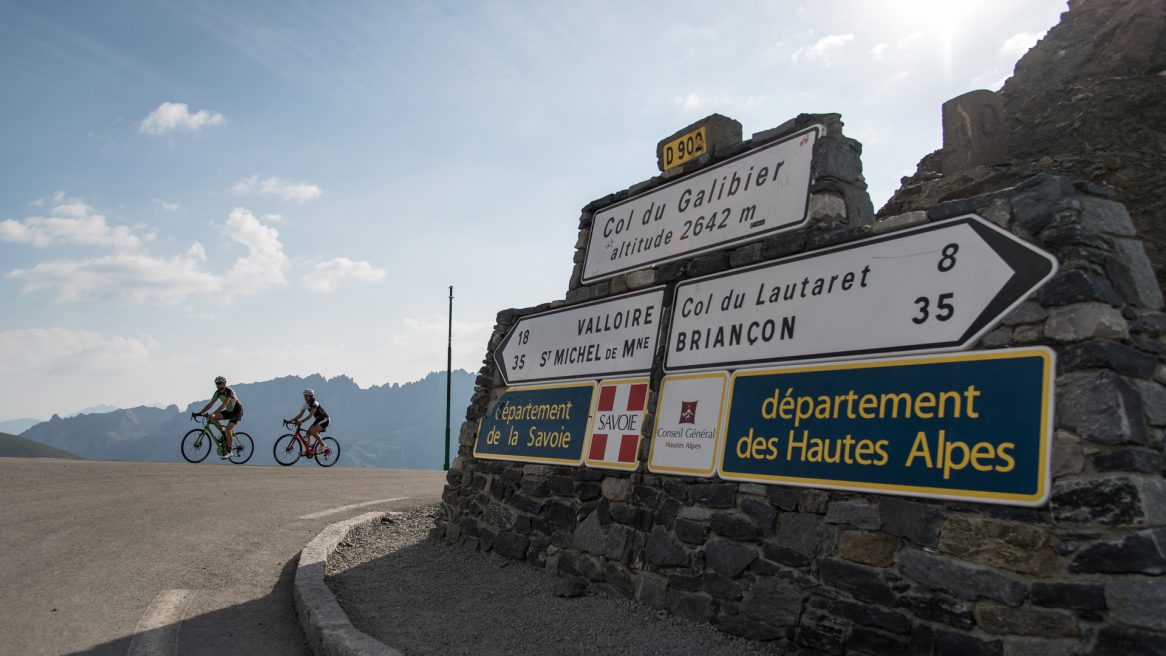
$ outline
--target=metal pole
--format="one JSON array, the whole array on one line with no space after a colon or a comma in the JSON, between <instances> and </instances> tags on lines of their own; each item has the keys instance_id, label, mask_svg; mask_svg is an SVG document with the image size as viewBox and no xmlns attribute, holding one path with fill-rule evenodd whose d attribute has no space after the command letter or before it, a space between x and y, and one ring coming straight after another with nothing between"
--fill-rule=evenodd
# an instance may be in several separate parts
<instances>
[{"instance_id":1,"label":"metal pole","mask_svg":"<svg viewBox=\"0 0 1166 656\"><path fill-rule=\"evenodd\" d=\"M450 426L451 382L452 360L452 314L453 286L449 286L449 315L448 332L447 355L447 387L445 437L445 449L444 470L448 472L450 463Z\"/></svg>"}]
</instances>

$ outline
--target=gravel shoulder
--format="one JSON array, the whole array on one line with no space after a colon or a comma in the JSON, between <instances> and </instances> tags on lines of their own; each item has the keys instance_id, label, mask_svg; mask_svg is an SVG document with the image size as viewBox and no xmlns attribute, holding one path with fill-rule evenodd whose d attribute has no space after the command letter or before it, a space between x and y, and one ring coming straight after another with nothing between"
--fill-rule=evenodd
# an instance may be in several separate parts
<instances>
[{"instance_id":1,"label":"gravel shoulder","mask_svg":"<svg viewBox=\"0 0 1166 656\"><path fill-rule=\"evenodd\" d=\"M427 540L437 509L428 507L355 527L328 558L325 582L356 628L409 656L460 654L505 654L512 656L599 654L672 655L678 653L745 656L783 653L778 647L734 637L706 625L671 616L606 591L591 589L579 597L560 597L555 594L557 578L534 566L459 546L451 546Z\"/></svg>"}]
</instances>

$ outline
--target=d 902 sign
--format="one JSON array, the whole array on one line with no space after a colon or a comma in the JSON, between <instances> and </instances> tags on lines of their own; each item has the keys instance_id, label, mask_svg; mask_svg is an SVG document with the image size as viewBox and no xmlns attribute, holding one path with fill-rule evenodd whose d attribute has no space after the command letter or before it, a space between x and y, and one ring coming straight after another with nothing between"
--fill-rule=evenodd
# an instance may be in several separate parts
<instances>
[{"instance_id":1,"label":"d 902 sign","mask_svg":"<svg viewBox=\"0 0 1166 656\"><path fill-rule=\"evenodd\" d=\"M708 149L706 127L702 126L696 130L688 133L666 144L663 149L662 157L664 170L678 166L707 153Z\"/></svg>"}]
</instances>

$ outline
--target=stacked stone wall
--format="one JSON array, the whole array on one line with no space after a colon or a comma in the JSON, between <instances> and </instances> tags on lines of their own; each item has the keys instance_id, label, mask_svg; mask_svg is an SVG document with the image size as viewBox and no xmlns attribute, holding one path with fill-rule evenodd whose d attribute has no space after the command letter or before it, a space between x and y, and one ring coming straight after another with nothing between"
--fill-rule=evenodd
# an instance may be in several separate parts
<instances>
[{"instance_id":1,"label":"stacked stone wall","mask_svg":"<svg viewBox=\"0 0 1166 656\"><path fill-rule=\"evenodd\" d=\"M1038 176L1018 186L873 223L855 143L843 137L837 116L803 117L720 153L727 158L796 130L809 121L828 121L829 131L816 148L809 227L727 250L624 274L586 287L578 282L593 211L662 183L662 176L584 207L574 273L565 301L500 312L461 432L459 455L449 470L436 537L543 567L583 586L600 586L647 605L753 639L779 642L808 654L1166 654L1166 485L1163 452L1166 406L1163 297L1126 209L1106 189L1056 176ZM492 354L517 319L535 312L661 284L668 285L663 316L669 317L672 286L686 278L792 255L974 212L1058 257L1059 273L979 341L976 350L1048 344L1057 354L1055 430L1050 503L1029 508L652 474L646 468L650 436L641 440L639 470L627 472L473 458L478 423L505 388ZM663 373L661 344L652 373L647 427Z\"/></svg>"}]
</instances>

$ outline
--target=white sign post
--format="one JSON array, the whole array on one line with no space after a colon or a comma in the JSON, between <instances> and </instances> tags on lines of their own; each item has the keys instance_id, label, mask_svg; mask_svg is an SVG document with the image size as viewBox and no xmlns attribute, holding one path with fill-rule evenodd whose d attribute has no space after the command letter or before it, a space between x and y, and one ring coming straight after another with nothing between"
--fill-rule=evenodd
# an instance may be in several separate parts
<instances>
[{"instance_id":1,"label":"white sign post","mask_svg":"<svg viewBox=\"0 0 1166 656\"><path fill-rule=\"evenodd\" d=\"M774 262L688 281L677 285L665 369L675 371L825 359L846 359L888 353L920 353L965 348L993 327L1012 309L1056 272L1057 259L976 216L970 215Z\"/></svg>"},{"instance_id":2,"label":"white sign post","mask_svg":"<svg viewBox=\"0 0 1166 656\"><path fill-rule=\"evenodd\" d=\"M812 154L816 139L826 131L816 124L792 136L600 210L594 214L581 281L588 283L628 271L721 248L801 226L807 215Z\"/></svg>"},{"instance_id":3,"label":"white sign post","mask_svg":"<svg viewBox=\"0 0 1166 656\"><path fill-rule=\"evenodd\" d=\"M656 350L664 292L662 286L652 289L526 316L519 319L495 351L495 361L506 385L645 373L650 371Z\"/></svg>"}]
</instances>

